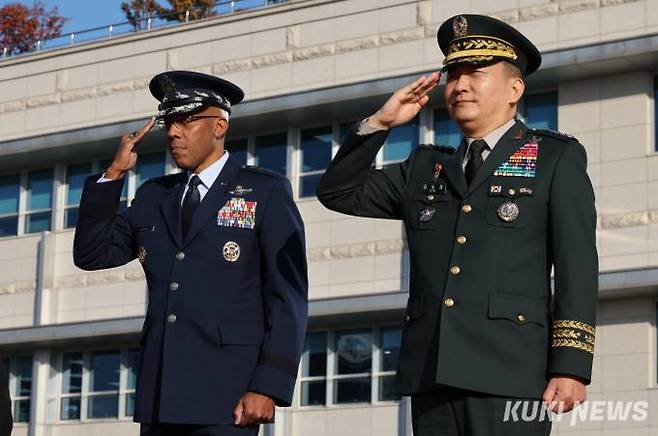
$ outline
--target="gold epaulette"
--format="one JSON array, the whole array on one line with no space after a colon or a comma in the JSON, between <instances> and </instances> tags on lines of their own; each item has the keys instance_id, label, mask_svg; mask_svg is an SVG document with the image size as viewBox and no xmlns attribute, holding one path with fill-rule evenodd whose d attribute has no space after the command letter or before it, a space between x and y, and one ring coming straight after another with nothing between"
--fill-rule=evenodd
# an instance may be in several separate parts
<instances>
[{"instance_id":1,"label":"gold epaulette","mask_svg":"<svg viewBox=\"0 0 658 436\"><path fill-rule=\"evenodd\" d=\"M552 347L569 347L578 349L593 354L595 339L595 327L589 324L580 321L572 320L555 320L553 323Z\"/></svg>"}]
</instances>

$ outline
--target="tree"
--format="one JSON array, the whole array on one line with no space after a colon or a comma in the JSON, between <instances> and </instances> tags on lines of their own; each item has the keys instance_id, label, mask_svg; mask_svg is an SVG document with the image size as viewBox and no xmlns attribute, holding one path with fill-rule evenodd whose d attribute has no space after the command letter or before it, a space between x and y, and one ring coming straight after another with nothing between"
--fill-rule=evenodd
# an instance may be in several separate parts
<instances>
[{"instance_id":1,"label":"tree","mask_svg":"<svg viewBox=\"0 0 658 436\"><path fill-rule=\"evenodd\" d=\"M169 21L186 21L186 15L189 10L189 15L187 18L191 21L216 15L213 9L215 5L215 0L167 0L171 7L163 17Z\"/></svg>"},{"instance_id":2,"label":"tree","mask_svg":"<svg viewBox=\"0 0 658 436\"><path fill-rule=\"evenodd\" d=\"M59 15L57 6L47 10L42 0L35 0L31 8L17 2L9 3L0 8L0 51L5 49L8 55L16 54L30 51L34 49L38 41L43 41L60 36L63 26L69 19Z\"/></svg>"},{"instance_id":3,"label":"tree","mask_svg":"<svg viewBox=\"0 0 658 436\"><path fill-rule=\"evenodd\" d=\"M167 13L167 10L160 5L156 0L129 0L121 3L121 8L129 22L136 31L141 30L146 27L146 22L148 18L159 17L162 15Z\"/></svg>"}]
</instances>

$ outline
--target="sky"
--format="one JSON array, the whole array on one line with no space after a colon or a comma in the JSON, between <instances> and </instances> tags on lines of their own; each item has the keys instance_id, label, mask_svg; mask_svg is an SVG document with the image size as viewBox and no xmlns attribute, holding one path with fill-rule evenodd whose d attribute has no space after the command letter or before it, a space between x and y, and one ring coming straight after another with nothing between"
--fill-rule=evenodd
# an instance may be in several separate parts
<instances>
[{"instance_id":1,"label":"sky","mask_svg":"<svg viewBox=\"0 0 658 436\"><path fill-rule=\"evenodd\" d=\"M119 7L123 0L44 0L47 9L57 6L59 10L59 14L70 19L65 25L62 31L63 34L99 27L106 26L126 21L125 16ZM32 1L28 0L0 0L0 7L8 3L18 2L27 5L32 5Z\"/></svg>"}]
</instances>

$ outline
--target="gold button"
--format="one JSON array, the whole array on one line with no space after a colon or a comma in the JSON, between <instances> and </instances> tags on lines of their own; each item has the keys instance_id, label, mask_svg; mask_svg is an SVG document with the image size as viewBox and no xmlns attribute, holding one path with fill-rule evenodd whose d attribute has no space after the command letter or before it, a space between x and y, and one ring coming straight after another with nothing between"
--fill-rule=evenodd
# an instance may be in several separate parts
<instances>
[{"instance_id":1,"label":"gold button","mask_svg":"<svg viewBox=\"0 0 658 436\"><path fill-rule=\"evenodd\" d=\"M454 306L455 302L452 298L446 298L444 301L444 305L449 308Z\"/></svg>"},{"instance_id":2,"label":"gold button","mask_svg":"<svg viewBox=\"0 0 658 436\"><path fill-rule=\"evenodd\" d=\"M459 274L461 270L460 269L458 266L454 266L450 268L450 270L451 274L455 275Z\"/></svg>"},{"instance_id":3,"label":"gold button","mask_svg":"<svg viewBox=\"0 0 658 436\"><path fill-rule=\"evenodd\" d=\"M179 288L179 284L176 282L172 282L171 284L170 282L169 288L171 291L175 291Z\"/></svg>"},{"instance_id":4,"label":"gold button","mask_svg":"<svg viewBox=\"0 0 658 436\"><path fill-rule=\"evenodd\" d=\"M174 314L170 314L167 319L169 323L175 323L177 319L176 315Z\"/></svg>"},{"instance_id":5,"label":"gold button","mask_svg":"<svg viewBox=\"0 0 658 436\"><path fill-rule=\"evenodd\" d=\"M431 201L434 200L435 196L434 198L434 195L428 195L427 198L427 200Z\"/></svg>"},{"instance_id":6,"label":"gold button","mask_svg":"<svg viewBox=\"0 0 658 436\"><path fill-rule=\"evenodd\" d=\"M466 213L468 213L472 211L472 209L471 205L467 204L466 204L462 206L462 211Z\"/></svg>"},{"instance_id":7,"label":"gold button","mask_svg":"<svg viewBox=\"0 0 658 436\"><path fill-rule=\"evenodd\" d=\"M405 320L407 322L409 322L411 319L412 318L408 315L406 315Z\"/></svg>"},{"instance_id":8,"label":"gold button","mask_svg":"<svg viewBox=\"0 0 658 436\"><path fill-rule=\"evenodd\" d=\"M515 195L516 193L515 189L511 188L510 188L508 192L509 192L509 195Z\"/></svg>"},{"instance_id":9,"label":"gold button","mask_svg":"<svg viewBox=\"0 0 658 436\"><path fill-rule=\"evenodd\" d=\"M465 236L461 235L462 236L458 236L457 241L459 245L466 243L467 239Z\"/></svg>"},{"instance_id":10,"label":"gold button","mask_svg":"<svg viewBox=\"0 0 658 436\"><path fill-rule=\"evenodd\" d=\"M520 323L525 321L525 316L523 314L519 314L517 317L517 318Z\"/></svg>"},{"instance_id":11,"label":"gold button","mask_svg":"<svg viewBox=\"0 0 658 436\"><path fill-rule=\"evenodd\" d=\"M176 259L179 260L183 260L185 257L185 253L183 252L178 252L176 255Z\"/></svg>"}]
</instances>

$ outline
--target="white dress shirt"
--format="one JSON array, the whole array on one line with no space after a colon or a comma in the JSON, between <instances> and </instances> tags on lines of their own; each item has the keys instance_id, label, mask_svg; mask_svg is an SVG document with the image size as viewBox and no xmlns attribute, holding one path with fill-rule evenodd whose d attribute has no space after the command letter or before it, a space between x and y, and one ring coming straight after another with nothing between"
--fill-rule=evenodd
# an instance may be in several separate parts
<instances>
[{"instance_id":1,"label":"white dress shirt","mask_svg":"<svg viewBox=\"0 0 658 436\"><path fill-rule=\"evenodd\" d=\"M502 137L516 122L514 117L501 126L495 129L483 137L481 138L473 138L469 137L465 139L467 142L467 149L464 154L464 158L461 166L465 169L468 160L470 149L471 143L477 139L483 139L487 143L487 147L483 150L482 154L483 162L487 158L497 143Z\"/></svg>"}]
</instances>

